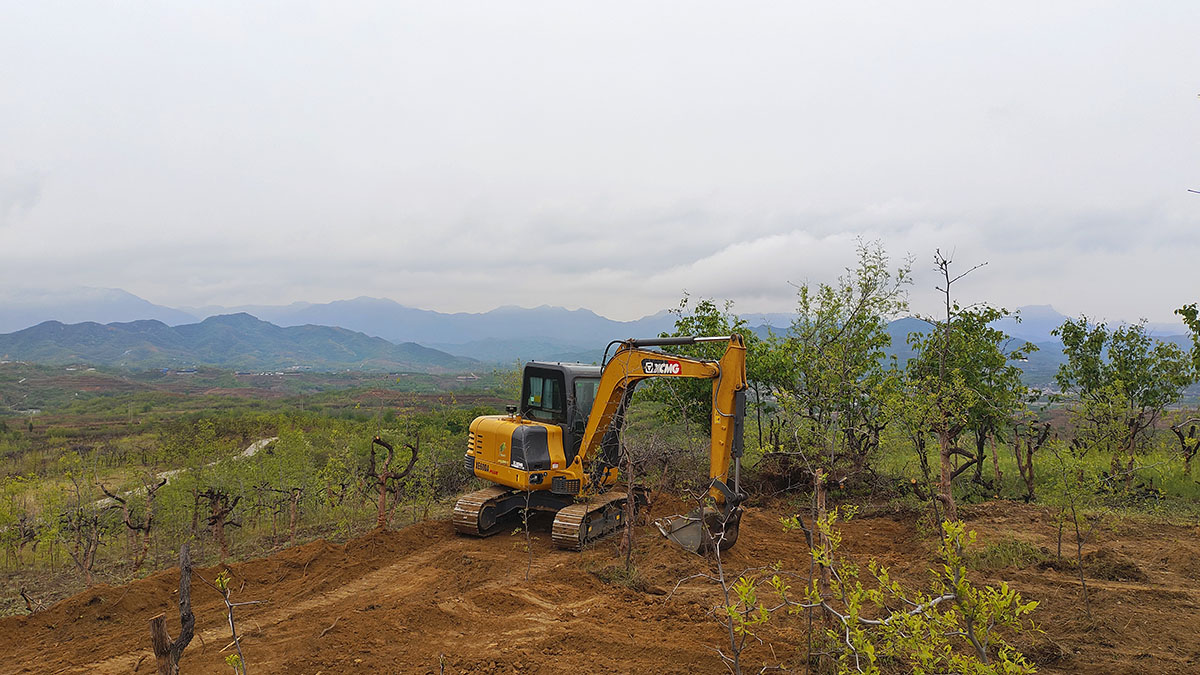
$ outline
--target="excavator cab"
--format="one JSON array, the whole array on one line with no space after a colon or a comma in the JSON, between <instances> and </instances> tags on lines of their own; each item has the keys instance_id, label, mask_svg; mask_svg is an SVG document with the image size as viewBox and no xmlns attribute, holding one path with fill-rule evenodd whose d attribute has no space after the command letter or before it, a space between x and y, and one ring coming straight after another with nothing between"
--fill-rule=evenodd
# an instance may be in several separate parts
<instances>
[{"instance_id":1,"label":"excavator cab","mask_svg":"<svg viewBox=\"0 0 1200 675\"><path fill-rule=\"evenodd\" d=\"M563 447L567 466L571 464L578 454L601 377L601 367L574 363L535 362L527 363L524 369L520 411L521 417L539 422L558 425L562 429Z\"/></svg>"}]
</instances>

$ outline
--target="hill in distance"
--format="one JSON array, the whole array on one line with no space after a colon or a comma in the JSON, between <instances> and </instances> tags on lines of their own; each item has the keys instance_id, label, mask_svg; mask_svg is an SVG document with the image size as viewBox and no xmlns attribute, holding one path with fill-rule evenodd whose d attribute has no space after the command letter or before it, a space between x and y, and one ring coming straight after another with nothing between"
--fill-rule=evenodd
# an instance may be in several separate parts
<instances>
[{"instance_id":1,"label":"hill in distance","mask_svg":"<svg viewBox=\"0 0 1200 675\"><path fill-rule=\"evenodd\" d=\"M461 371L480 367L479 362L411 343L396 344L339 327L313 326L280 327L246 314L212 316L201 322L172 327L154 319L104 325L92 322L72 324L50 321L13 333L0 335L0 358L50 364L90 363L97 365L133 368L211 366L234 369L277 369L301 367L316 370L401 370L421 372Z\"/></svg>"},{"instance_id":2,"label":"hill in distance","mask_svg":"<svg viewBox=\"0 0 1200 675\"><path fill-rule=\"evenodd\" d=\"M305 351L276 340L276 334L256 334L254 339L241 342L231 333L226 335L226 345L251 350L234 358L233 353L170 351L176 338L162 328L210 325L209 320L236 313L221 307L174 309L153 304L119 289L83 289L0 293L0 331L17 330L51 318L68 324L90 321L98 323L124 322L154 341L124 346L117 354L104 353L106 359L121 361L133 356L157 363L238 363L237 367L278 367L293 357L310 361L317 368L397 367L396 363L424 364L413 343L423 344L449 356L481 361L470 366L438 365L432 367L455 369L513 365L514 361L543 360L598 362L609 340L653 336L672 330L675 316L666 311L631 321L615 321L588 310L546 306L527 308L508 306L481 313L447 313L408 307L387 299L363 297L326 303L297 302L287 305L264 305L236 308L278 328L336 327L363 337L379 338L414 352L406 355L390 353L378 343L347 351L308 344ZM1068 318L1047 304L1017 307L1021 321L1009 316L996 324L1016 341L1029 341L1041 347L1023 365L1028 378L1039 383L1049 382L1062 359L1061 344L1050 332ZM912 354L906 340L909 333L923 331L928 324L916 318L901 318L888 325L893 344L889 352L903 364ZM741 314L757 334L785 334L794 316L785 313L761 314ZM24 348L61 362L68 354L91 353L66 343L38 345L26 343ZM1182 324L1148 324L1151 335L1179 344L1187 343ZM97 350L113 336L93 330ZM160 325L133 327L148 318ZM275 355L266 351L271 344L285 350ZM178 335L190 336L196 329L186 329Z\"/></svg>"},{"instance_id":3,"label":"hill in distance","mask_svg":"<svg viewBox=\"0 0 1200 675\"><path fill-rule=\"evenodd\" d=\"M187 312L155 304L120 289L81 287L54 290L14 288L0 291L0 334L16 331L50 320L71 324L87 322L103 323L154 320L170 325L196 322L197 317Z\"/></svg>"}]
</instances>

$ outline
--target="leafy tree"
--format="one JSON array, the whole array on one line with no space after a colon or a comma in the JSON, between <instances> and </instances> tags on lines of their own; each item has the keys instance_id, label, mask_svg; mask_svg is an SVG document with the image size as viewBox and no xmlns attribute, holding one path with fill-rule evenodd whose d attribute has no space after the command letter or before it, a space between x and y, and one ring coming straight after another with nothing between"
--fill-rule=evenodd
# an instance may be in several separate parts
<instances>
[{"instance_id":1,"label":"leafy tree","mask_svg":"<svg viewBox=\"0 0 1200 675\"><path fill-rule=\"evenodd\" d=\"M937 439L939 448L939 466L938 497L951 520L958 518L952 492L952 480L974 466L976 480L980 480L986 439L1019 410L1028 392L1020 381L1021 369L1009 362L1022 359L1036 347L1029 342L1007 351L1010 338L991 324L1010 314L1007 310L983 305L964 308L952 299L952 285L978 267L957 275L951 273L952 261L937 251L934 264L943 279L944 317L929 321L933 328L926 333L909 336L917 356L908 363L907 381L911 405L921 409L921 414L910 416L922 420ZM975 452L963 449L960 442L962 435L973 430ZM954 458L968 460L955 467Z\"/></svg>"},{"instance_id":2,"label":"leafy tree","mask_svg":"<svg viewBox=\"0 0 1200 675\"><path fill-rule=\"evenodd\" d=\"M1143 322L1110 330L1104 323L1091 324L1085 316L1075 320L1068 320L1052 332L1063 341L1067 363L1061 365L1056 375L1056 381L1063 391L1077 397L1076 408L1079 412L1076 433L1087 445L1112 453L1112 477L1123 476L1126 488L1131 488L1137 453L1147 442L1155 424L1167 407L1178 402L1184 389L1196 381L1196 364L1176 345L1153 339L1147 332Z\"/></svg>"},{"instance_id":3,"label":"leafy tree","mask_svg":"<svg viewBox=\"0 0 1200 675\"><path fill-rule=\"evenodd\" d=\"M34 539L36 534L35 515L30 507L28 493L36 477L15 475L0 480L0 545L4 546L6 559L17 563L21 562L20 553L26 544Z\"/></svg>"},{"instance_id":4,"label":"leafy tree","mask_svg":"<svg viewBox=\"0 0 1200 675\"><path fill-rule=\"evenodd\" d=\"M731 587L733 598L719 610L736 637L755 636L766 628L815 611L828 618L817 642L809 647L806 658L821 653L831 656L837 673L880 673L888 666L920 673L965 673L1007 675L1036 672L1034 668L1009 641L1009 637L1034 628L1027 618L1039 604L1024 601L1019 593L1007 585L978 587L968 579L965 549L976 541L960 522L945 522L938 552L942 563L928 592L913 591L891 577L889 570L872 559L867 566L867 575L837 554L841 536L836 525L843 512L836 508L813 524L830 546L810 548L814 565L831 570L828 589L813 580L806 582L803 594L794 591L791 581L800 575L777 569L741 576ZM782 521L786 530L802 529L810 540L812 531L795 516ZM735 661L735 672L740 672L740 664Z\"/></svg>"},{"instance_id":5,"label":"leafy tree","mask_svg":"<svg viewBox=\"0 0 1200 675\"><path fill-rule=\"evenodd\" d=\"M724 336L736 333L743 335L747 350L747 378L752 381L759 379L755 356L760 348L760 341L745 321L732 312L733 304L730 300L720 305L710 299L702 299L689 308L692 299L686 293L677 307L670 311L676 315L674 331L660 334L661 337L706 336ZM712 382L688 378L658 378L650 380L639 387L640 397L644 400L654 400L667 404L670 417L674 420L681 410L685 419L707 430L710 425L712 397ZM671 346L663 349L669 353L696 359L719 360L724 353L726 344L718 342L707 342L698 344Z\"/></svg>"},{"instance_id":6,"label":"leafy tree","mask_svg":"<svg viewBox=\"0 0 1200 675\"><path fill-rule=\"evenodd\" d=\"M1086 613L1091 618L1090 600L1084 572L1084 559L1082 551L1090 527L1081 525L1079 513L1095 506L1103 487L1089 471L1085 460L1086 446L1077 440L1070 445L1055 437L1048 445L1053 464L1046 491L1048 503L1057 509L1058 530L1056 556L1061 564L1064 525L1069 521L1073 527L1075 538L1075 562ZM1105 417L1111 425L1115 418ZM1072 415L1077 417L1081 412L1077 409Z\"/></svg>"},{"instance_id":7,"label":"leafy tree","mask_svg":"<svg viewBox=\"0 0 1200 675\"><path fill-rule=\"evenodd\" d=\"M1175 314L1180 316L1189 330L1193 344L1190 353L1192 360L1194 369L1200 373L1200 310L1197 303L1192 303L1175 310Z\"/></svg>"},{"instance_id":8,"label":"leafy tree","mask_svg":"<svg viewBox=\"0 0 1200 675\"><path fill-rule=\"evenodd\" d=\"M1010 422L1022 407L1029 392L1021 380L1021 370L1014 363L1038 348L1029 342L1009 350L1010 337L991 324L1010 314L1006 309L987 306L965 309L952 303L948 321L942 322L926 334L914 336L911 340L917 355L909 364L909 376L919 389L935 396L945 393L952 382L960 380L966 405L962 411L960 432L971 431L975 450L961 448L956 434L949 434L951 454L967 460L952 471L952 479L973 467L975 480L979 482L986 453L986 441ZM953 429L944 419L936 423L942 434Z\"/></svg>"},{"instance_id":9,"label":"leafy tree","mask_svg":"<svg viewBox=\"0 0 1200 675\"><path fill-rule=\"evenodd\" d=\"M834 481L842 482L868 468L868 460L879 444L880 434L890 419L886 402L897 393L897 371L886 363L885 350L892 343L886 328L889 320L907 311L906 289L911 275L907 264L890 270L889 259L879 243L859 244L857 267L847 269L835 284L804 285L799 288L796 317L785 337L769 342L770 364L774 371L774 392L794 425L794 435L799 451Z\"/></svg>"},{"instance_id":10,"label":"leafy tree","mask_svg":"<svg viewBox=\"0 0 1200 675\"><path fill-rule=\"evenodd\" d=\"M520 399L521 393L523 368L521 362L517 359L510 369L493 369L493 375L497 381L496 391L502 400L509 402L516 402Z\"/></svg>"}]
</instances>

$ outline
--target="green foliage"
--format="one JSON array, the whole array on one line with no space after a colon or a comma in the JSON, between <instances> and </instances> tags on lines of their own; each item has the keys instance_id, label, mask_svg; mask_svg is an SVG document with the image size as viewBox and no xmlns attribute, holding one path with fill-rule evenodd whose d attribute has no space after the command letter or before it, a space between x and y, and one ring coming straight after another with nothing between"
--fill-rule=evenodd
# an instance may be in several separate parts
<instances>
[{"instance_id":1,"label":"green foliage","mask_svg":"<svg viewBox=\"0 0 1200 675\"><path fill-rule=\"evenodd\" d=\"M750 330L746 322L732 312L733 302L727 301L720 307L712 299L702 299L689 309L691 298L685 293L677 308L670 310L676 317L674 330L659 337L704 336L726 336L737 332L743 336L747 350L747 378L753 380L756 373L754 366L759 340ZM665 403L664 414L675 420L682 410L685 418L707 430L710 422L712 403L712 381L687 378L656 378L643 383L639 388L639 399ZM718 342L666 347L663 351L696 359L719 360L725 351L726 344Z\"/></svg>"},{"instance_id":2,"label":"green foliage","mask_svg":"<svg viewBox=\"0 0 1200 675\"><path fill-rule=\"evenodd\" d=\"M976 268L955 276L951 273L952 261L938 251L933 259L943 282L938 289L944 295L945 317L930 321L933 329L923 334L915 333L908 338L916 354L906 368L906 399L899 408L917 448L925 480L932 480L931 472L924 454L925 440L930 433L937 438L939 465L937 497L951 519L956 518L956 504L953 494L953 479L968 467L975 467L974 480L980 483L987 438L1020 412L1029 393L1021 382L1021 371L1009 360L1021 360L1036 347L1029 342L1009 351L1009 336L990 325L1010 314L1004 309L981 305L964 308L953 299L952 285ZM959 438L970 429L974 433L974 452L964 449ZM957 455L968 460L956 468L951 461Z\"/></svg>"},{"instance_id":3,"label":"green foliage","mask_svg":"<svg viewBox=\"0 0 1200 675\"><path fill-rule=\"evenodd\" d=\"M1102 323L1091 325L1086 316L1075 320L1068 320L1052 332L1062 340L1068 361L1061 366L1055 380L1064 391L1076 393L1082 398L1092 398L1109 389L1119 392L1134 411L1158 411L1178 401L1183 390L1196 380L1196 371L1177 345L1152 339L1143 323L1119 327L1111 331Z\"/></svg>"},{"instance_id":4,"label":"green foliage","mask_svg":"<svg viewBox=\"0 0 1200 675\"><path fill-rule=\"evenodd\" d=\"M944 522L938 555L942 563L928 592L907 590L886 568L871 560L865 573L836 554L840 538L835 524L840 516L836 509L815 523L815 529L828 537L829 545L812 549L813 563L829 571L828 589L823 591L819 579L813 578L798 595L789 579L798 577L775 568L767 572L741 577L732 585L733 601L722 609L737 634L754 634L777 622L799 621L802 616L826 617L822 634L812 653L827 653L835 660L837 673L878 673L899 668L916 673L972 673L978 675L1032 673L1036 670L1008 640L1011 635L1037 628L1027 619L1039 603L1024 601L1019 593L1007 585L978 587L967 579L968 558L965 551L976 539L960 522ZM803 527L797 518L784 521L787 530Z\"/></svg>"},{"instance_id":5,"label":"green foliage","mask_svg":"<svg viewBox=\"0 0 1200 675\"><path fill-rule=\"evenodd\" d=\"M1193 345L1190 353L1192 360L1194 369L1200 373L1200 312L1196 303L1192 303L1175 310L1175 314L1180 316L1189 330Z\"/></svg>"},{"instance_id":6,"label":"green foliage","mask_svg":"<svg viewBox=\"0 0 1200 675\"><path fill-rule=\"evenodd\" d=\"M1038 347L1027 342L1008 349L1011 338L991 324L1011 314L1007 309L984 306L963 309L954 303L948 323L941 323L928 333L911 335L910 342L918 355L909 363L908 374L918 391L925 392L936 400L955 401L945 409L953 412L950 418L970 429L995 429L1006 422L1028 393L1021 381L1021 370L1013 363L1023 359Z\"/></svg>"},{"instance_id":7,"label":"green foliage","mask_svg":"<svg viewBox=\"0 0 1200 675\"><path fill-rule=\"evenodd\" d=\"M1055 379L1065 392L1076 395L1072 410L1078 454L1093 449L1112 455L1112 475L1122 474L1127 489L1132 486L1135 455L1142 451L1151 439L1156 421L1167 407L1178 402L1184 390L1196 381L1198 374L1193 361L1176 345L1151 339L1142 323L1119 327L1111 331L1102 323L1091 325L1085 316L1075 320L1068 320L1053 332L1062 339L1068 361L1060 367Z\"/></svg>"},{"instance_id":8,"label":"green foliage","mask_svg":"<svg viewBox=\"0 0 1200 675\"><path fill-rule=\"evenodd\" d=\"M841 476L861 470L878 446L880 433L888 421L888 401L896 395L898 381L894 365L885 363L885 350L892 343L886 329L888 320L907 311L906 289L910 275L908 264L891 271L888 257L878 242L858 245L858 266L847 270L835 285L801 286L798 291L797 315L785 337L768 340L765 367L770 372L767 378L792 427L792 439L800 451L807 453L829 472Z\"/></svg>"},{"instance_id":9,"label":"green foliage","mask_svg":"<svg viewBox=\"0 0 1200 675\"><path fill-rule=\"evenodd\" d=\"M510 369L497 369L493 371L493 375L497 381L497 394L504 400L511 403L517 403L521 397L522 379L522 364L517 360Z\"/></svg>"}]
</instances>

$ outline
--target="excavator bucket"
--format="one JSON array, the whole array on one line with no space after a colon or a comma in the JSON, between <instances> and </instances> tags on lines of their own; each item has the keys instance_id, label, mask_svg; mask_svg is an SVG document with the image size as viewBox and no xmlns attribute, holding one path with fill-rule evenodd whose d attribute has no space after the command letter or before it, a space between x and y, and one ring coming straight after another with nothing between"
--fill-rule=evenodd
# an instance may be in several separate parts
<instances>
[{"instance_id":1,"label":"excavator bucket","mask_svg":"<svg viewBox=\"0 0 1200 675\"><path fill-rule=\"evenodd\" d=\"M713 545L718 546L720 550L726 550L736 542L741 510L735 509L728 515L722 511L709 507L704 507L693 511L685 515L676 515L660 519L654 523L661 533L670 540L684 549L694 553L701 553L712 550Z\"/></svg>"}]
</instances>

